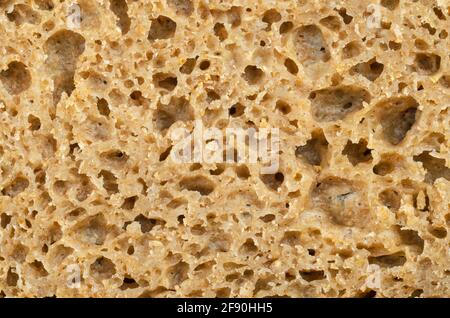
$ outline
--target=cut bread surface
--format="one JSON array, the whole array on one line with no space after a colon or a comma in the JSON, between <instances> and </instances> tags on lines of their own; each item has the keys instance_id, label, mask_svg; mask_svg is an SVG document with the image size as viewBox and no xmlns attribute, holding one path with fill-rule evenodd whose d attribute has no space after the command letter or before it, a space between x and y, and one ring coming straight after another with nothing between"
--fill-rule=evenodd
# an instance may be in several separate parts
<instances>
[{"instance_id":1,"label":"cut bread surface","mask_svg":"<svg viewBox=\"0 0 450 318\"><path fill-rule=\"evenodd\" d=\"M335 1L290 0L268 1L129 0L25 1L2 0L0 8L0 297L449 297L450 293L449 227L450 223L450 62L449 49L450 3L446 1L367 0ZM247 132L242 145L252 148L252 132L279 140L278 149L265 159L276 159L275 170L266 169L268 162L244 153L225 136L230 130ZM194 149L191 160L176 160L182 137L192 133L188 146ZM200 124L204 131L220 134L215 144L211 136L194 137ZM212 161L210 155L221 143L220 153ZM196 157L195 149L202 149L204 156Z\"/></svg>"}]
</instances>

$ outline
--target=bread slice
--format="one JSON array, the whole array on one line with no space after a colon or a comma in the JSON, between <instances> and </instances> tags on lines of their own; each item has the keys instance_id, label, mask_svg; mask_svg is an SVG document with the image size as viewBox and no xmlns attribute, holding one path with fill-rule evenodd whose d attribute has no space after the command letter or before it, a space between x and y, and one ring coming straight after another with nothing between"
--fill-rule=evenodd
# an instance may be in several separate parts
<instances>
[{"instance_id":1,"label":"bread slice","mask_svg":"<svg viewBox=\"0 0 450 318\"><path fill-rule=\"evenodd\" d=\"M450 70L449 47L450 6L448 1L365 0L337 1L164 0L152 1L110 0L96 1L2 0L0 8L0 297L272 297L448 297L450 293L449 241L450 209ZM191 149L190 157L176 155Z\"/></svg>"}]
</instances>

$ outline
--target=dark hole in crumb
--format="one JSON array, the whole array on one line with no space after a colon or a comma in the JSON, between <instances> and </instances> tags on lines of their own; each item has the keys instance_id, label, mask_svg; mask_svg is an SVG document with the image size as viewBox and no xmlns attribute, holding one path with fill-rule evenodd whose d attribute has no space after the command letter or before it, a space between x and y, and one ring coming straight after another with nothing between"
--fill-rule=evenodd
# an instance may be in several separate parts
<instances>
[{"instance_id":1,"label":"dark hole in crumb","mask_svg":"<svg viewBox=\"0 0 450 318\"><path fill-rule=\"evenodd\" d=\"M199 66L200 69L203 70L207 70L210 66L210 62L206 60L205 60L201 62Z\"/></svg>"}]
</instances>

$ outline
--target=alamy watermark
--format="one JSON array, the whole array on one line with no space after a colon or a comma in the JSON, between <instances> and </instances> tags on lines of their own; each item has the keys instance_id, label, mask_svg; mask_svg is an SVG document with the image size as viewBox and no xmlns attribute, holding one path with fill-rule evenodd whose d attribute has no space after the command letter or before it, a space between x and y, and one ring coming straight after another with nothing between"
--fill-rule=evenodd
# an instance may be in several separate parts
<instances>
[{"instance_id":1,"label":"alamy watermark","mask_svg":"<svg viewBox=\"0 0 450 318\"><path fill-rule=\"evenodd\" d=\"M77 264L71 264L66 267L66 274L67 272L66 280L66 284L68 288L75 289L79 289L81 285L81 270L79 265Z\"/></svg>"},{"instance_id":2,"label":"alamy watermark","mask_svg":"<svg viewBox=\"0 0 450 318\"><path fill-rule=\"evenodd\" d=\"M192 133L187 128L176 128L171 131L170 137L174 144L173 148L170 154L172 160L176 163L207 163L212 164L221 163L254 164L258 163L262 164L260 174L273 174L278 172L279 164L279 156L280 140L278 128L250 128L246 129L229 127L223 131L214 127L205 128L201 120L196 120Z\"/></svg>"},{"instance_id":3,"label":"alamy watermark","mask_svg":"<svg viewBox=\"0 0 450 318\"><path fill-rule=\"evenodd\" d=\"M81 10L80 6L76 3L72 3L68 8L67 17L67 24L68 28L73 29L80 29L82 20L81 17Z\"/></svg>"},{"instance_id":4,"label":"alamy watermark","mask_svg":"<svg viewBox=\"0 0 450 318\"><path fill-rule=\"evenodd\" d=\"M366 20L366 24L368 29L379 28L381 27L382 15L381 6L378 4L373 3L368 5L367 10L370 14L367 18Z\"/></svg>"},{"instance_id":5,"label":"alamy watermark","mask_svg":"<svg viewBox=\"0 0 450 318\"><path fill-rule=\"evenodd\" d=\"M367 268L368 277L366 278L364 286L371 289L380 289L381 287L381 270L379 265L375 264L369 264Z\"/></svg>"}]
</instances>

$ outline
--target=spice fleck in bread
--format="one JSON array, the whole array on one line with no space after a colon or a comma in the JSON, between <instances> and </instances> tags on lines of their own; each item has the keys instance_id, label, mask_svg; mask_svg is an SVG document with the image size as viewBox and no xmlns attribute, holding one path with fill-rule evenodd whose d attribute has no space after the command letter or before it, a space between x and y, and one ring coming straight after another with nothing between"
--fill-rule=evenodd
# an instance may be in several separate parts
<instances>
[{"instance_id":1,"label":"spice fleck in bread","mask_svg":"<svg viewBox=\"0 0 450 318\"><path fill-rule=\"evenodd\" d=\"M450 39L450 3L446 0L257 0L145 0L76 0L0 0L0 297L255 297L278 296L301 297L450 297L449 227L450 223Z\"/></svg>"}]
</instances>

